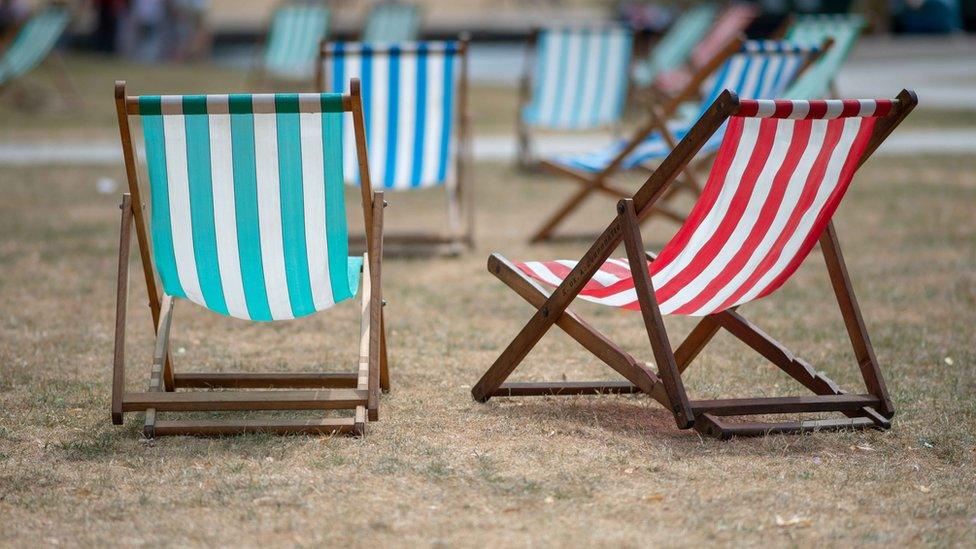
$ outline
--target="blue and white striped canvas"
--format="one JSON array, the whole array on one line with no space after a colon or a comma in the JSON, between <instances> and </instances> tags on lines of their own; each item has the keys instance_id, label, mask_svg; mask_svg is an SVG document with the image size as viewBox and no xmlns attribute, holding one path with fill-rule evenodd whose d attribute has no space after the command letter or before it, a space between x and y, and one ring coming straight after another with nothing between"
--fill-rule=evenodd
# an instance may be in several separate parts
<instances>
[{"instance_id":1,"label":"blue and white striped canvas","mask_svg":"<svg viewBox=\"0 0 976 549\"><path fill-rule=\"evenodd\" d=\"M769 99L781 97L788 86L792 83L811 55L818 51L816 47L803 47L788 41L746 41L739 53L732 55L705 86L709 91L703 95L704 99L698 106L693 115L682 121L674 122L668 125L677 140L682 139L720 94L725 90L732 90L742 99ZM590 172L597 172L605 169L629 143L623 139L597 152L575 155L566 155L555 158L555 162ZM671 151L667 141L658 131L646 137L621 163L622 169L632 169L646 163L664 158ZM724 132L719 131L703 146L702 151L716 150L721 141Z\"/></svg>"},{"instance_id":2,"label":"blue and white striped canvas","mask_svg":"<svg viewBox=\"0 0 976 549\"><path fill-rule=\"evenodd\" d=\"M610 125L620 120L625 102L632 51L632 33L623 27L561 27L545 29L539 34L535 68L533 74L533 91L531 101L522 112L523 120L527 125L554 129L589 129Z\"/></svg>"},{"instance_id":3,"label":"blue and white striped canvas","mask_svg":"<svg viewBox=\"0 0 976 549\"><path fill-rule=\"evenodd\" d=\"M71 14L68 7L53 5L40 11L29 19L19 31L5 51L0 56L0 85L35 68L46 58L58 42L71 20Z\"/></svg>"},{"instance_id":4,"label":"blue and white striped canvas","mask_svg":"<svg viewBox=\"0 0 976 549\"><path fill-rule=\"evenodd\" d=\"M441 185L453 181L456 150L456 108L460 71L459 42L423 42L383 45L356 43L334 43L326 45L323 57L326 90L335 93L343 92L351 78L360 78L369 158L370 177L374 188L400 190ZM359 184L351 114L347 114L343 126L346 182Z\"/></svg>"},{"instance_id":5,"label":"blue and white striped canvas","mask_svg":"<svg viewBox=\"0 0 976 549\"><path fill-rule=\"evenodd\" d=\"M189 300L218 313L244 319L267 321L302 317L327 308L356 294L363 259L349 257L342 177L341 135L342 97L336 94L236 95L146 96L138 97L151 190L151 234L156 268L166 294Z\"/></svg>"},{"instance_id":6,"label":"blue and white striped canvas","mask_svg":"<svg viewBox=\"0 0 976 549\"><path fill-rule=\"evenodd\" d=\"M325 6L297 2L283 5L274 12L268 34L264 56L264 70L270 75L281 78L300 79L309 79L314 73L319 44L327 36L330 13Z\"/></svg>"}]
</instances>

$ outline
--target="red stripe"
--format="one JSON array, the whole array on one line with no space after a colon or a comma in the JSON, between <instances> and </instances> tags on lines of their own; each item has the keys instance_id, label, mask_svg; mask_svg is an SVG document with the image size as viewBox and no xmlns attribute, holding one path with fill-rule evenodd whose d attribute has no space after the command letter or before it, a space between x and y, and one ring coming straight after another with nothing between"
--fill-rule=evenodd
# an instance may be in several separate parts
<instances>
[{"instance_id":1,"label":"red stripe","mask_svg":"<svg viewBox=\"0 0 976 549\"><path fill-rule=\"evenodd\" d=\"M875 117L881 117L885 116L890 112L893 107L893 101L886 99L880 99L876 101L876 106L875 113L872 115Z\"/></svg>"},{"instance_id":2,"label":"red stripe","mask_svg":"<svg viewBox=\"0 0 976 549\"><path fill-rule=\"evenodd\" d=\"M857 100L843 100L843 107L840 117L848 117L855 116L859 114L861 109L861 101Z\"/></svg>"},{"instance_id":3,"label":"red stripe","mask_svg":"<svg viewBox=\"0 0 976 549\"><path fill-rule=\"evenodd\" d=\"M609 260L603 264L600 270L617 277L622 278L632 277L628 262L628 267L624 267L611 262ZM622 259L621 261L626 261L628 260Z\"/></svg>"},{"instance_id":4,"label":"red stripe","mask_svg":"<svg viewBox=\"0 0 976 549\"><path fill-rule=\"evenodd\" d=\"M787 100L775 100L774 103L775 107L774 112L772 116L774 118L788 118L793 111L793 101Z\"/></svg>"},{"instance_id":5,"label":"red stripe","mask_svg":"<svg viewBox=\"0 0 976 549\"><path fill-rule=\"evenodd\" d=\"M822 119L826 115L827 111L827 105L826 101L819 100L815 101L810 101L809 103L810 105L809 110L805 118L808 119Z\"/></svg>"},{"instance_id":6,"label":"red stripe","mask_svg":"<svg viewBox=\"0 0 976 549\"><path fill-rule=\"evenodd\" d=\"M754 100L740 100L740 105L736 116L743 117L755 117L758 113L759 103Z\"/></svg>"}]
</instances>

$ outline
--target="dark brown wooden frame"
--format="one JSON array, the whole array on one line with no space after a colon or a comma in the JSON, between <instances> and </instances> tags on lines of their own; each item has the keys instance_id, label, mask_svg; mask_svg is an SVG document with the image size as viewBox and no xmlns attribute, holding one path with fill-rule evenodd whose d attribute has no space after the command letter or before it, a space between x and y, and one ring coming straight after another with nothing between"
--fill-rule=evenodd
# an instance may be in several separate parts
<instances>
[{"instance_id":1,"label":"dark brown wooden frame","mask_svg":"<svg viewBox=\"0 0 976 549\"><path fill-rule=\"evenodd\" d=\"M129 122L130 115L139 115L138 97L126 96L125 81L117 81L115 87L115 99L128 188L122 199L111 412L113 424L122 424L124 412L145 411L144 436L177 435L215 436L259 431L283 434L364 434L366 422L378 420L379 393L390 389L381 285L384 193L371 191L367 183L361 193L365 233L369 243L364 259L359 367L356 372L287 374L267 373L175 373L168 346L175 299L161 292L153 265L144 203L141 197L138 168ZM134 224L155 335L155 344L148 391L125 392L125 338L126 334L130 243ZM164 421L156 418L159 411L204 411L297 410L352 409L354 417L322 419L269 419ZM361 181L369 182L369 178L359 81L354 79L351 84L351 93L342 97L343 109L353 115ZM220 391L187 392L176 389L228 389ZM252 391L247 389L276 389Z\"/></svg>"},{"instance_id":2,"label":"dark brown wooden frame","mask_svg":"<svg viewBox=\"0 0 976 549\"><path fill-rule=\"evenodd\" d=\"M457 90L458 97L456 114L458 121L454 137L456 141L455 172L455 182L444 185L447 203L447 231L430 233L424 232L389 232L384 237L387 254L395 255L457 255L474 247L474 198L471 176L472 157L469 98L469 66L468 55L470 39L470 33L461 33L458 38L458 57L460 64L460 72ZM315 76L316 90L325 91L329 83L325 79L324 65L326 58L331 56L325 39L320 44ZM362 243L362 235L351 235L351 241L358 244Z\"/></svg>"},{"instance_id":3,"label":"dark brown wooden frame","mask_svg":"<svg viewBox=\"0 0 976 549\"><path fill-rule=\"evenodd\" d=\"M819 239L830 279L868 394L845 394L836 384L732 309L705 316L676 349L670 344L644 258L653 261L655 256L645 252L639 224L704 144L739 107L738 97L727 91L721 95L634 195L618 202L617 215L560 285L549 293L499 254L491 255L487 269L537 309L535 313L472 389L472 396L481 403L495 396L559 395L645 392L671 411L679 428L695 427L701 433L721 438L769 433L873 427L887 429L894 411L857 302L833 224L829 223ZM722 327L818 396L701 400L689 400L680 375ZM626 248L645 325L658 369L656 373L567 308L622 241ZM554 324L626 379L622 382L505 382L540 339ZM890 113L877 121L860 166L918 103L914 93L903 89ZM726 416L777 414L841 411L847 418L807 421L730 423L720 419Z\"/></svg>"}]
</instances>

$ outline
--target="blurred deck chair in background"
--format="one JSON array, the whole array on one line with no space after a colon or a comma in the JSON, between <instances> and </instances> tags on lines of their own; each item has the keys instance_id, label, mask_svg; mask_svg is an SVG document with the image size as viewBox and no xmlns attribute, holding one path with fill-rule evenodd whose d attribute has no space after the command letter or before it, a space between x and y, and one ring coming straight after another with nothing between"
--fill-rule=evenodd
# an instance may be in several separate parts
<instances>
[{"instance_id":1,"label":"blurred deck chair in background","mask_svg":"<svg viewBox=\"0 0 976 549\"><path fill-rule=\"evenodd\" d=\"M645 88L652 85L658 75L679 68L686 63L695 47L705 36L714 22L718 9L714 4L702 4L687 9L677 18L658 41L654 43L646 59L636 60L631 76L636 87Z\"/></svg>"},{"instance_id":2,"label":"blurred deck chair in background","mask_svg":"<svg viewBox=\"0 0 976 549\"><path fill-rule=\"evenodd\" d=\"M487 269L533 306L535 313L472 389L473 398L482 402L497 396L563 395L645 392L672 413L679 428L695 427L701 434L724 437L852 428L888 428L894 410L868 336L831 219L857 170L917 104L915 94L903 90L895 100L794 101L784 100L740 100L728 91L721 95L633 196L619 201L616 216L580 260L513 263L494 253ZM742 306L770 295L787 282L819 242L827 271L867 392L849 395L813 366L798 358L739 313ZM724 329L818 396L689 400L681 374L720 330ZM726 129L706 186L685 223L656 256L645 251L639 224L702 146L714 138L722 127ZM623 381L505 382L552 325L556 325L627 380ZM657 368L655 372L567 308L576 297L602 305L640 311ZM673 349L661 315L683 315L701 318L684 341ZM729 422L725 417L754 415L841 412L846 418ZM621 242L625 246L627 258L610 259ZM537 282L556 288L551 293Z\"/></svg>"},{"instance_id":3,"label":"blurred deck chair in background","mask_svg":"<svg viewBox=\"0 0 976 549\"><path fill-rule=\"evenodd\" d=\"M532 149L532 134L538 130L563 131L585 131L615 127L620 123L626 100L633 46L633 35L627 28L612 26L564 26L534 30L529 41L520 90L517 118L518 162L521 167L531 167L535 161Z\"/></svg>"},{"instance_id":4,"label":"blurred deck chair in background","mask_svg":"<svg viewBox=\"0 0 976 549\"><path fill-rule=\"evenodd\" d=\"M339 93L351 77L362 81L363 106L373 188L394 191L407 191L441 186L447 195L447 232L388 232L385 237L388 252L401 255L430 254L455 255L473 245L473 198L470 177L471 158L468 105L467 38L457 41L435 42L409 42L397 44L324 43L321 48L317 79L318 90ZM351 118L347 115L343 130L346 182L359 185ZM420 219L419 213L405 211L396 215Z\"/></svg>"},{"instance_id":5,"label":"blurred deck chair in background","mask_svg":"<svg viewBox=\"0 0 976 549\"><path fill-rule=\"evenodd\" d=\"M609 180L622 171L644 169L666 157L677 142L686 135L695 122L726 89L745 99L767 99L780 97L788 86L816 59L821 50L816 47L804 48L787 41L736 41L731 43L689 83L686 89L661 109L651 106L650 119L631 136L591 153L559 156L542 162L541 166L546 170L581 185L580 189L542 223L532 237L532 243L550 239L557 227L591 195L598 192L619 198L630 195ZM680 184L672 185L665 196L654 206L653 212L680 223L686 216L668 207L667 203L676 197L681 190L689 190L697 194L701 190L696 168L717 150L722 134L718 134L702 146L703 156L685 170ZM673 118L684 99L689 97L712 75L709 93L694 114L683 118Z\"/></svg>"},{"instance_id":6,"label":"blurred deck chair in background","mask_svg":"<svg viewBox=\"0 0 976 549\"><path fill-rule=\"evenodd\" d=\"M419 8L415 5L393 1L384 1L375 5L370 11L365 21L361 41L367 43L394 43L410 41L414 41L419 38L421 21Z\"/></svg>"},{"instance_id":7,"label":"blurred deck chair in background","mask_svg":"<svg viewBox=\"0 0 976 549\"><path fill-rule=\"evenodd\" d=\"M79 105L81 101L66 71L64 61L55 50L55 46L64 34L72 19L71 9L64 3L53 2L35 12L14 34L0 54L0 94L15 87L21 77L48 61L47 65L52 69L52 76L56 79L55 86L66 104Z\"/></svg>"},{"instance_id":8,"label":"blurred deck chair in background","mask_svg":"<svg viewBox=\"0 0 976 549\"><path fill-rule=\"evenodd\" d=\"M330 22L330 11L323 3L309 0L287 0L274 8L263 45L259 50L259 56L256 60L252 78L258 87L273 87L277 84L311 84L315 74L315 66L319 45L327 36Z\"/></svg>"},{"instance_id":9,"label":"blurred deck chair in background","mask_svg":"<svg viewBox=\"0 0 976 549\"><path fill-rule=\"evenodd\" d=\"M381 279L383 194L362 187L361 200L369 246L365 256L349 257L343 178L342 114L352 112L356 146L362 159L367 155L358 82L352 81L351 94L260 94L126 97L125 82L116 83L116 102L129 192L123 195L112 406L113 423L121 425L124 412L145 411L145 435L219 435L249 432L321 434L338 433L363 434L366 422L377 420L379 392L389 388L382 307ZM363 282L358 370L347 373L175 373L168 344L176 300L185 299L218 314L253 321L276 321L307 316L354 297L361 278ZM156 339L148 391L125 392L125 346L130 237L134 222ZM158 419L159 413L215 411L253 412L262 410L350 410L349 417L293 418L246 416L242 419ZM141 120L149 179L151 220L146 225L134 144L130 131L129 118ZM368 182L369 174L365 163L360 166L360 178Z\"/></svg>"},{"instance_id":10,"label":"blurred deck chair in background","mask_svg":"<svg viewBox=\"0 0 976 549\"><path fill-rule=\"evenodd\" d=\"M806 46L823 44L826 40L832 40L832 47L795 82L786 93L784 97L792 99L818 99L828 97L837 97L836 78L852 51L866 25L864 18L857 15L808 15L806 16L793 16L785 29L784 39Z\"/></svg>"}]
</instances>

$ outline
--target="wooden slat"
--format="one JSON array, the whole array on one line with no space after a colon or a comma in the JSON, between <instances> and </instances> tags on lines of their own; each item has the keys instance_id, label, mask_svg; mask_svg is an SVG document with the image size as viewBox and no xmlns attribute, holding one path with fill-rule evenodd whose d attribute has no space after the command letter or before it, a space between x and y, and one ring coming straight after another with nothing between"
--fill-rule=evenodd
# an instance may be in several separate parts
<instances>
[{"instance_id":1,"label":"wooden slat","mask_svg":"<svg viewBox=\"0 0 976 549\"><path fill-rule=\"evenodd\" d=\"M129 283L129 254L131 242L131 230L132 222L131 193L124 193L120 207L122 211L121 219L117 288L116 319L115 336L113 354L113 373L111 415L113 424L119 425L123 423L122 401L125 384L125 345L127 310L127 302Z\"/></svg>"},{"instance_id":2,"label":"wooden slat","mask_svg":"<svg viewBox=\"0 0 976 549\"><path fill-rule=\"evenodd\" d=\"M551 396L618 394L633 394L642 392L638 387L627 381L562 381L558 382L513 382L505 383L491 395L495 397L533 396Z\"/></svg>"},{"instance_id":3,"label":"wooden slat","mask_svg":"<svg viewBox=\"0 0 976 549\"><path fill-rule=\"evenodd\" d=\"M730 399L700 400L691 401L691 406L696 415L706 413L722 416L809 412L846 411L854 411L866 406L875 406L879 404L879 399L872 395L864 395L845 394L841 395L807 396Z\"/></svg>"},{"instance_id":4,"label":"wooden slat","mask_svg":"<svg viewBox=\"0 0 976 549\"><path fill-rule=\"evenodd\" d=\"M248 433L299 434L315 435L326 434L356 434L355 418L334 418L332 419L257 419L235 420L198 420L157 421L155 427L155 436L173 436L177 435L196 436L215 436L236 435Z\"/></svg>"},{"instance_id":5,"label":"wooden slat","mask_svg":"<svg viewBox=\"0 0 976 549\"><path fill-rule=\"evenodd\" d=\"M367 392L355 389L322 389L299 391L195 392L163 392L125 393L123 400L123 410L127 412L146 410L151 408L161 411L212 411L235 410L284 410L307 409L352 409L367 402Z\"/></svg>"},{"instance_id":6,"label":"wooden slat","mask_svg":"<svg viewBox=\"0 0 976 549\"><path fill-rule=\"evenodd\" d=\"M356 388L357 373L297 373L293 374L265 373L185 373L175 375L175 383L177 388L218 388L241 389L274 388Z\"/></svg>"},{"instance_id":7,"label":"wooden slat","mask_svg":"<svg viewBox=\"0 0 976 549\"><path fill-rule=\"evenodd\" d=\"M891 425L878 425L872 419L863 417L798 421L776 422L724 422L709 414L704 414L696 419L695 428L702 434L722 439L728 439L734 436L747 437L763 436L769 434L793 434L817 431L831 431L851 429L887 428Z\"/></svg>"}]
</instances>

